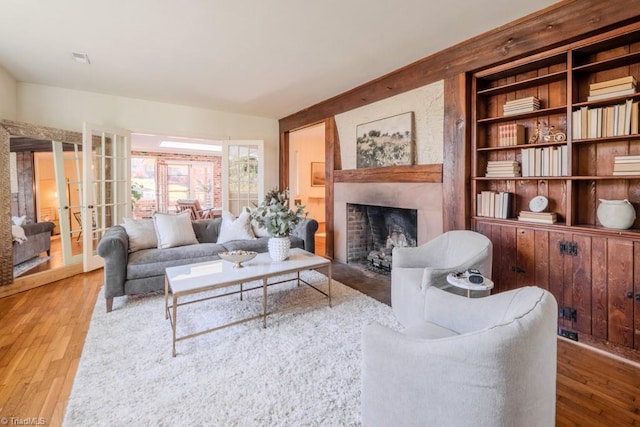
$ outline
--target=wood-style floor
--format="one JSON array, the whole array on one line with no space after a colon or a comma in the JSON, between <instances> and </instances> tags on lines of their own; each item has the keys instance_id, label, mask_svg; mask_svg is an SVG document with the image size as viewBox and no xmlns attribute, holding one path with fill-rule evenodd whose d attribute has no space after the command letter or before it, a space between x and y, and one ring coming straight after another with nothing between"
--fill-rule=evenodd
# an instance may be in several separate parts
<instances>
[{"instance_id":1,"label":"wood-style floor","mask_svg":"<svg viewBox=\"0 0 640 427\"><path fill-rule=\"evenodd\" d=\"M40 418L48 425L55 426L61 425L67 400L72 386L91 316L102 281L102 270L77 276L4 298L0 301L0 416L18 421L33 417ZM557 426L605 426L640 425L640 366L560 338L558 342ZM390 300L389 278L373 277L362 270L334 262L334 278L388 304ZM104 304L99 304L97 309L104 309Z\"/></svg>"}]
</instances>

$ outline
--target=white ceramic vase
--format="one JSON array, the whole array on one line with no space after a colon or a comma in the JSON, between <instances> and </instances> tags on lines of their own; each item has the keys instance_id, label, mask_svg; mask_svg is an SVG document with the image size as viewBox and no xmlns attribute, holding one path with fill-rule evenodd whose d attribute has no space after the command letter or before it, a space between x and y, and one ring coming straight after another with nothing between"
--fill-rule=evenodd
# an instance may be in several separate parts
<instances>
[{"instance_id":1,"label":"white ceramic vase","mask_svg":"<svg viewBox=\"0 0 640 427\"><path fill-rule=\"evenodd\" d=\"M274 262L278 262L283 261L289 256L290 247L291 243L289 237L271 237L268 242L268 246L269 254L271 258Z\"/></svg>"},{"instance_id":2,"label":"white ceramic vase","mask_svg":"<svg viewBox=\"0 0 640 427\"><path fill-rule=\"evenodd\" d=\"M600 223L606 228L619 229L627 229L631 227L636 219L636 215L634 207L627 199L621 200L612 200L600 199L600 204L597 210L597 216Z\"/></svg>"}]
</instances>

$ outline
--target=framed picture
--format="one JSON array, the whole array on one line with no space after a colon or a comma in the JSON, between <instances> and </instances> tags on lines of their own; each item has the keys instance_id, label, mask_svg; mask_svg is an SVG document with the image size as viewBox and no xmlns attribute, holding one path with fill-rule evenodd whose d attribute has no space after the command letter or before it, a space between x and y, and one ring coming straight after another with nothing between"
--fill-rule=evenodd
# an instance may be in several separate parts
<instances>
[{"instance_id":1,"label":"framed picture","mask_svg":"<svg viewBox=\"0 0 640 427\"><path fill-rule=\"evenodd\" d=\"M311 186L316 187L325 186L325 162L311 162Z\"/></svg>"},{"instance_id":2,"label":"framed picture","mask_svg":"<svg viewBox=\"0 0 640 427\"><path fill-rule=\"evenodd\" d=\"M413 121L413 111L402 114L358 125L356 146L357 156L357 168L366 168L404 165L412 165L414 160Z\"/></svg>"}]
</instances>

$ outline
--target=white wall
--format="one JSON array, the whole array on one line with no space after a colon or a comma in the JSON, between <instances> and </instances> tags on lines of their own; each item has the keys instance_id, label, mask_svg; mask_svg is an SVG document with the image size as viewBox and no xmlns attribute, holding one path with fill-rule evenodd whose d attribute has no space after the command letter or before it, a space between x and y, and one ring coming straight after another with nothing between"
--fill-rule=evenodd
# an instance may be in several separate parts
<instances>
[{"instance_id":1,"label":"white wall","mask_svg":"<svg viewBox=\"0 0 640 427\"><path fill-rule=\"evenodd\" d=\"M342 169L356 169L356 129L358 125L412 111L414 112L415 130L416 164L438 164L443 162L444 94L444 81L440 81L340 114L335 116L340 140Z\"/></svg>"},{"instance_id":2,"label":"white wall","mask_svg":"<svg viewBox=\"0 0 640 427\"><path fill-rule=\"evenodd\" d=\"M212 110L74 90L26 83L17 83L17 106L16 119L23 122L68 130L81 131L83 122L123 128L134 132L219 140L224 139L259 139L265 141L265 189L274 188L278 182L278 152L279 131L278 120Z\"/></svg>"},{"instance_id":3,"label":"white wall","mask_svg":"<svg viewBox=\"0 0 640 427\"><path fill-rule=\"evenodd\" d=\"M17 112L17 82L5 69L0 66L0 119L6 119L15 120Z\"/></svg>"}]
</instances>

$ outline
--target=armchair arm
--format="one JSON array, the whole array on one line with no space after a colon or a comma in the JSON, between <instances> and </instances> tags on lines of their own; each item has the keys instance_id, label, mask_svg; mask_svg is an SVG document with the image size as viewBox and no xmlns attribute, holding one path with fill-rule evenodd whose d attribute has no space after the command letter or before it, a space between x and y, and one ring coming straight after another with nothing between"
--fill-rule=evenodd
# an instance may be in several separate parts
<instances>
[{"instance_id":1,"label":"armchair arm","mask_svg":"<svg viewBox=\"0 0 640 427\"><path fill-rule=\"evenodd\" d=\"M116 296L122 296L125 294L124 289L124 284L126 280L126 275L128 259L128 249L129 247L128 236L123 226L118 225L108 228L99 243L97 249L97 254L104 258L104 288L105 298L110 299Z\"/></svg>"},{"instance_id":2,"label":"armchair arm","mask_svg":"<svg viewBox=\"0 0 640 427\"><path fill-rule=\"evenodd\" d=\"M469 337L459 336L430 340L405 335L378 324L366 326L363 335L362 421L364 426L455 425L468 425L470 419L477 426L509 425L508 419L503 419L503 401L499 394L506 392L506 385L501 380L504 376L499 365L504 361L495 355L490 342L483 344L483 336Z\"/></svg>"},{"instance_id":3,"label":"armchair arm","mask_svg":"<svg viewBox=\"0 0 640 427\"><path fill-rule=\"evenodd\" d=\"M431 258L433 258L431 241L418 247L394 247L392 252L393 258L393 268L399 267L402 268L425 268L431 264Z\"/></svg>"},{"instance_id":4,"label":"armchair arm","mask_svg":"<svg viewBox=\"0 0 640 427\"><path fill-rule=\"evenodd\" d=\"M318 228L319 224L315 219L309 218L305 218L299 223L293 231L292 234L293 235L300 238L304 240L304 250L309 251L307 252L315 253L315 234Z\"/></svg>"}]
</instances>

